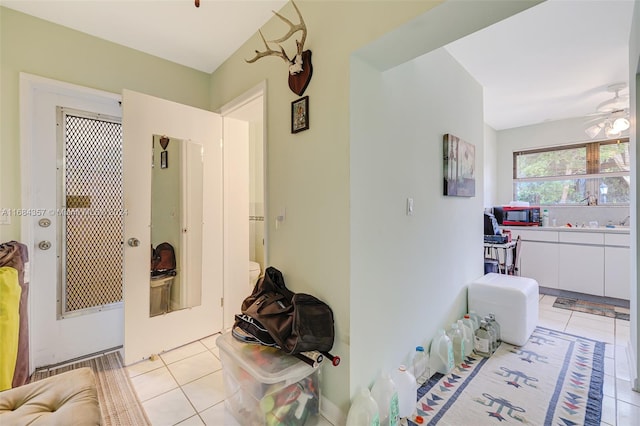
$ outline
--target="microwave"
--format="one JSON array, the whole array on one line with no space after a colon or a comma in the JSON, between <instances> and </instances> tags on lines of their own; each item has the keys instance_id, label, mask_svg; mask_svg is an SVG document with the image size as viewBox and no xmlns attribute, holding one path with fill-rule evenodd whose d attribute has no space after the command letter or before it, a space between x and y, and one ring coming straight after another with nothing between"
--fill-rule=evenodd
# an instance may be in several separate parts
<instances>
[{"instance_id":1,"label":"microwave","mask_svg":"<svg viewBox=\"0 0 640 426\"><path fill-rule=\"evenodd\" d=\"M507 226L540 226L541 216L540 207L519 207L505 206L501 207L502 213L502 225Z\"/></svg>"}]
</instances>

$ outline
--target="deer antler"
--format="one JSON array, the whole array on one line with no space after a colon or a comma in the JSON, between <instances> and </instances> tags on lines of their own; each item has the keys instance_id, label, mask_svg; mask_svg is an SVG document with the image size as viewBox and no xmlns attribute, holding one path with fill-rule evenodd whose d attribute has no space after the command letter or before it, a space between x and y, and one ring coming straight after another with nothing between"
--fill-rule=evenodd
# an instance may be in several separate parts
<instances>
[{"instance_id":1,"label":"deer antler","mask_svg":"<svg viewBox=\"0 0 640 426\"><path fill-rule=\"evenodd\" d=\"M270 56L277 56L282 58L286 63L290 64L292 62L286 54L283 48L280 46L280 52L274 50L270 48L261 31L259 31L260 36L264 43L267 50L262 52L255 50L256 56L249 60L244 60L248 63L252 63L263 57Z\"/></svg>"},{"instance_id":2,"label":"deer antler","mask_svg":"<svg viewBox=\"0 0 640 426\"><path fill-rule=\"evenodd\" d=\"M277 56L282 58L289 64L290 74L296 74L302 71L302 55L307 34L307 29L303 18L298 8L292 0L291 2L299 17L300 23L298 24L294 24L288 19L277 12L273 11L273 13L283 21L289 25L290 29L285 35L277 39L267 41L264 37L261 31L259 31L261 37L266 48L266 50L261 52L262 51L255 50L256 56L250 60L244 60L249 63L252 63L263 57L270 56ZM289 58L280 44L290 38L298 31L302 31L302 35L300 41L296 40L297 52L293 59ZM269 43L276 43L281 51L277 51L269 47Z\"/></svg>"},{"instance_id":3,"label":"deer antler","mask_svg":"<svg viewBox=\"0 0 640 426\"><path fill-rule=\"evenodd\" d=\"M302 36L300 41L296 40L297 50L297 55L302 55L303 50L305 41L306 41L307 31L306 25L302 16L299 10L293 1L291 2L298 15L300 22L299 24L293 24L290 20L285 17L274 11L272 12L290 26L290 30L282 37L274 40L270 40L270 42L277 43L281 43L289 39L292 35L298 31L302 31Z\"/></svg>"}]
</instances>

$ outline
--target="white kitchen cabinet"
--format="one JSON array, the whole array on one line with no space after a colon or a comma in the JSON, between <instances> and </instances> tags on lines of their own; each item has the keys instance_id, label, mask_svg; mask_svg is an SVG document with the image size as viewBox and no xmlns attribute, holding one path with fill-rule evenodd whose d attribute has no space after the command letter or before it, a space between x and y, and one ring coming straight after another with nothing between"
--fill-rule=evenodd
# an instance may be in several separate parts
<instances>
[{"instance_id":1,"label":"white kitchen cabinet","mask_svg":"<svg viewBox=\"0 0 640 426\"><path fill-rule=\"evenodd\" d=\"M573 244L558 244L559 260L558 276L559 288L566 290L600 296L604 296L604 246L597 246Z\"/></svg>"},{"instance_id":2,"label":"white kitchen cabinet","mask_svg":"<svg viewBox=\"0 0 640 426\"><path fill-rule=\"evenodd\" d=\"M539 286L551 288L558 288L558 249L557 245L558 237L558 232L554 231L548 231L521 229L512 230L512 234L513 238L521 237L522 241L519 261L520 275L526 277L533 278L538 282Z\"/></svg>"},{"instance_id":3,"label":"white kitchen cabinet","mask_svg":"<svg viewBox=\"0 0 640 426\"><path fill-rule=\"evenodd\" d=\"M535 279L541 287L554 288L588 294L618 298L628 300L630 296L630 237L628 233L610 232L589 232L589 230L556 230L540 228L535 229L521 228L510 228L514 239L519 235L522 239L520 258L520 275Z\"/></svg>"},{"instance_id":4,"label":"white kitchen cabinet","mask_svg":"<svg viewBox=\"0 0 640 426\"><path fill-rule=\"evenodd\" d=\"M629 234L607 234L605 237L605 251L604 255L605 271L604 282L605 280L605 296L623 299L630 299L630 263Z\"/></svg>"},{"instance_id":5,"label":"white kitchen cabinet","mask_svg":"<svg viewBox=\"0 0 640 426\"><path fill-rule=\"evenodd\" d=\"M558 245L553 243L534 241L521 241L520 264L520 275L524 277L532 278L537 281L539 286L551 288L558 288Z\"/></svg>"},{"instance_id":6,"label":"white kitchen cabinet","mask_svg":"<svg viewBox=\"0 0 640 426\"><path fill-rule=\"evenodd\" d=\"M605 279L605 296L610 297L630 300L630 249L622 247L605 247Z\"/></svg>"}]
</instances>

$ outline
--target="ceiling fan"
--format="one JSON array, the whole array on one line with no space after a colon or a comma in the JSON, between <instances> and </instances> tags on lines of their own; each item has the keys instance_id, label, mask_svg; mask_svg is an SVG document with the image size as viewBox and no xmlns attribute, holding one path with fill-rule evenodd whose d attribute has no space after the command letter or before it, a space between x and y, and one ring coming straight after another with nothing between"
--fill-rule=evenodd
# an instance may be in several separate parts
<instances>
[{"instance_id":1,"label":"ceiling fan","mask_svg":"<svg viewBox=\"0 0 640 426\"><path fill-rule=\"evenodd\" d=\"M614 138L620 136L622 132L626 130L630 127L628 105L628 96L624 95L622 96L618 93L627 87L627 83L616 83L607 87L607 90L615 94L613 98L603 101L597 106L595 116L598 117L588 121L588 127L584 130L592 140L604 131L604 135L609 138Z\"/></svg>"}]
</instances>

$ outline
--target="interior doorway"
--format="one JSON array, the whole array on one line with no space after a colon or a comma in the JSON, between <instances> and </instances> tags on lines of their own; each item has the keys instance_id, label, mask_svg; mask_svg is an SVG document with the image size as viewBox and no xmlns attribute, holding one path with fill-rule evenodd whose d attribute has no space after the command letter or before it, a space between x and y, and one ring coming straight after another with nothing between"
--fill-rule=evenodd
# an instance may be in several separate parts
<instances>
[{"instance_id":1,"label":"interior doorway","mask_svg":"<svg viewBox=\"0 0 640 426\"><path fill-rule=\"evenodd\" d=\"M226 241L225 247L242 245L248 261L238 265L229 265L225 260L225 285L224 306L225 328L231 327L236 313L238 313L243 299L249 295L257 279L264 271L268 263L265 191L266 161L266 144L265 115L266 89L265 84L260 84L221 108L220 112L223 118L225 159L225 164L245 164L245 170L233 171L225 169L225 189L233 186L233 191L225 191L225 206L232 206L236 203L246 203L235 207L234 211L242 210L247 212L247 216L239 219L246 223L246 234L225 235L225 239L238 239L242 241ZM237 271L238 279L234 279L230 275ZM237 196L242 193L246 198Z\"/></svg>"}]
</instances>

